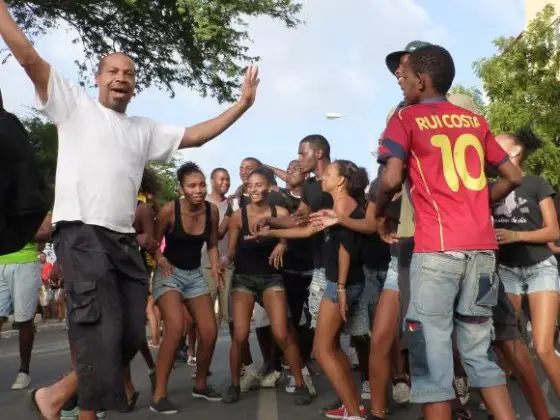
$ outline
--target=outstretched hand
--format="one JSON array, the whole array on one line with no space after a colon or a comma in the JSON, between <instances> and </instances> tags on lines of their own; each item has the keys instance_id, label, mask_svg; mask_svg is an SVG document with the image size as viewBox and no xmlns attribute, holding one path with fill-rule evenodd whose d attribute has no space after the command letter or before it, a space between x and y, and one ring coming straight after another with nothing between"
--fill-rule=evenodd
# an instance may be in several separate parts
<instances>
[{"instance_id":1,"label":"outstretched hand","mask_svg":"<svg viewBox=\"0 0 560 420\"><path fill-rule=\"evenodd\" d=\"M312 227L317 228L315 229L321 230L330 227L339 223L338 217L334 210L322 210L311 214L309 219Z\"/></svg>"},{"instance_id":2,"label":"outstretched hand","mask_svg":"<svg viewBox=\"0 0 560 420\"><path fill-rule=\"evenodd\" d=\"M259 71L258 67L254 65L250 65L247 69L245 75L240 101L243 105L247 106L247 108L252 106L255 101L256 97L257 89L260 82L259 76Z\"/></svg>"}]
</instances>

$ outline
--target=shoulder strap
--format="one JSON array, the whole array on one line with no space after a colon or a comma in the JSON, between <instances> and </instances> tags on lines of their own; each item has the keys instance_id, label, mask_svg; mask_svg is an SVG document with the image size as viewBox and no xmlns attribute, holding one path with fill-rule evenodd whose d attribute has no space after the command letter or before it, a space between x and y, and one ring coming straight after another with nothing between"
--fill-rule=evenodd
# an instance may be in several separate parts
<instances>
[{"instance_id":1,"label":"shoulder strap","mask_svg":"<svg viewBox=\"0 0 560 420\"><path fill-rule=\"evenodd\" d=\"M241 231L244 232L248 232L249 230L249 224L248 217L247 206L242 206L244 207L241 207L242 218L242 222Z\"/></svg>"},{"instance_id":2,"label":"shoulder strap","mask_svg":"<svg viewBox=\"0 0 560 420\"><path fill-rule=\"evenodd\" d=\"M180 198L179 198L175 200L175 218L174 222L173 231L184 233L185 233L183 227L182 221L181 212Z\"/></svg>"},{"instance_id":3,"label":"shoulder strap","mask_svg":"<svg viewBox=\"0 0 560 420\"><path fill-rule=\"evenodd\" d=\"M211 209L211 205L209 202L205 201L205 217L206 215L205 224L205 235L209 235L212 223Z\"/></svg>"}]
</instances>

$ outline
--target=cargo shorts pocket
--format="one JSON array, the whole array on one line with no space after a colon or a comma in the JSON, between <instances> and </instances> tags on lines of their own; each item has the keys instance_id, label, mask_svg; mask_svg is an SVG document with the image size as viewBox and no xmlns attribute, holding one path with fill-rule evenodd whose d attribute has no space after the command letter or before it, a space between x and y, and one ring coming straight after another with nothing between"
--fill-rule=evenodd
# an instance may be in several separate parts
<instances>
[{"instance_id":1,"label":"cargo shorts pocket","mask_svg":"<svg viewBox=\"0 0 560 420\"><path fill-rule=\"evenodd\" d=\"M68 292L71 297L70 318L73 323L84 325L89 325L97 323L101 317L101 306L97 296L96 288L96 281L74 282L69 288Z\"/></svg>"},{"instance_id":2,"label":"cargo shorts pocket","mask_svg":"<svg viewBox=\"0 0 560 420\"><path fill-rule=\"evenodd\" d=\"M479 306L491 308L497 305L498 301L498 296L499 280L498 276L494 273L480 273L478 280L478 289L475 304Z\"/></svg>"},{"instance_id":3,"label":"cargo shorts pocket","mask_svg":"<svg viewBox=\"0 0 560 420\"><path fill-rule=\"evenodd\" d=\"M419 377L428 376L430 372L427 354L426 342L422 323L414 320L406 320L406 333L408 340L408 344L410 368L410 372L413 377Z\"/></svg>"}]
</instances>

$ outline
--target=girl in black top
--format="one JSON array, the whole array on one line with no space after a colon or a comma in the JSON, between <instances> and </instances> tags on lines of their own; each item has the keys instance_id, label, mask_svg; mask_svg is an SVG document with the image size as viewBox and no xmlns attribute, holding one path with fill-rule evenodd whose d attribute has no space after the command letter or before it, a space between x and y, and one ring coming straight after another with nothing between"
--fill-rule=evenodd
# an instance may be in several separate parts
<instances>
[{"instance_id":1,"label":"girl in black top","mask_svg":"<svg viewBox=\"0 0 560 420\"><path fill-rule=\"evenodd\" d=\"M156 253L157 268L154 274L153 296L161 312L165 326L163 340L160 346L156 368L156 387L151 406L151 410L169 415L178 411L167 398L167 385L177 349L184 331L185 320L183 304L187 307L197 326L199 343L198 348L196 378L192 393L193 397L214 401L220 401L222 397L207 385L207 376L217 336L217 329L213 304L201 268L201 250L206 241L213 274L221 287L221 271L217 247L219 218L218 210L215 205L205 201L207 190L205 176L196 164L189 162L180 167L177 174L184 198L165 204L160 212L156 234L156 239L160 242L165 235L166 246L163 255L159 249Z\"/></svg>"},{"instance_id":2,"label":"girl in black top","mask_svg":"<svg viewBox=\"0 0 560 420\"><path fill-rule=\"evenodd\" d=\"M346 408L349 418L361 418L360 399L352 378L346 356L340 347L340 335L344 324L357 304L364 286L363 257L363 235L341 226L336 226L325 231L325 241L322 252L326 275L328 281L324 296L320 306L315 333L314 348L314 355L328 377ZM354 163L344 160L338 160L330 163L322 177L322 189L333 197L335 213L359 219L365 218L365 189L369 183L365 169L357 167ZM304 228L296 228L280 230L261 230L258 236L266 236L288 238L307 237L317 232L318 228L311 225Z\"/></svg>"},{"instance_id":3,"label":"girl in black top","mask_svg":"<svg viewBox=\"0 0 560 420\"><path fill-rule=\"evenodd\" d=\"M282 258L286 248L285 242L274 239L251 238L249 231L251 224L264 217L287 216L287 209L269 204L267 200L271 187L267 174L262 168L253 171L247 179L246 189L252 201L233 213L230 220L227 257L223 264L228 265L234 262L235 266L232 282L232 312L234 332L230 352L230 361L232 384L224 398L225 402L234 403L240 400L240 380L242 349L249 333L251 317L256 299L263 305L269 317L274 338L284 354L296 379L295 403L299 405L309 404L312 400L304 383L300 355L297 343L292 332L288 328L286 295L281 272Z\"/></svg>"},{"instance_id":4,"label":"girl in black top","mask_svg":"<svg viewBox=\"0 0 560 420\"><path fill-rule=\"evenodd\" d=\"M538 357L557 394L560 395L560 359L555 353L555 334L556 322L559 306L559 293L557 262L547 244L558 239L559 235L558 221L553 199L554 192L545 180L537 176L524 175L521 185L513 191L504 199L494 204L493 209L494 224L499 245L498 260L498 269L501 280L516 310L521 311L522 294L527 293L528 297L534 346ZM543 146L542 141L530 130L521 130L515 133L499 135L496 139L509 156L514 165L522 169L527 157L534 151Z\"/></svg>"}]
</instances>

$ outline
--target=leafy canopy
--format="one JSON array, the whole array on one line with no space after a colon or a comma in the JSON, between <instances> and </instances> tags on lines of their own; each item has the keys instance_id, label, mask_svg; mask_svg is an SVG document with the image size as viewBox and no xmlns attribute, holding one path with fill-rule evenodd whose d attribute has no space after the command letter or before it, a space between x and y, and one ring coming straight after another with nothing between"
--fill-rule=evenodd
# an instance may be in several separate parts
<instances>
[{"instance_id":1,"label":"leafy canopy","mask_svg":"<svg viewBox=\"0 0 560 420\"><path fill-rule=\"evenodd\" d=\"M248 53L248 45L251 41L247 29L247 17L266 16L281 21L289 28L295 28L300 22L297 17L302 5L295 0L124 0L69 1L37 0L32 1L6 0L7 5L18 23L31 38L35 39L58 28L65 21L77 34L72 42L82 44L85 52L85 61L76 61L83 82L96 70L99 58L111 52L120 51L127 53L136 63L139 89L154 86L165 89L173 96L177 84L197 91L204 96L209 95L216 97L218 101L232 101L239 86L238 77L243 71L245 64L259 60Z\"/></svg>"}]
</instances>

